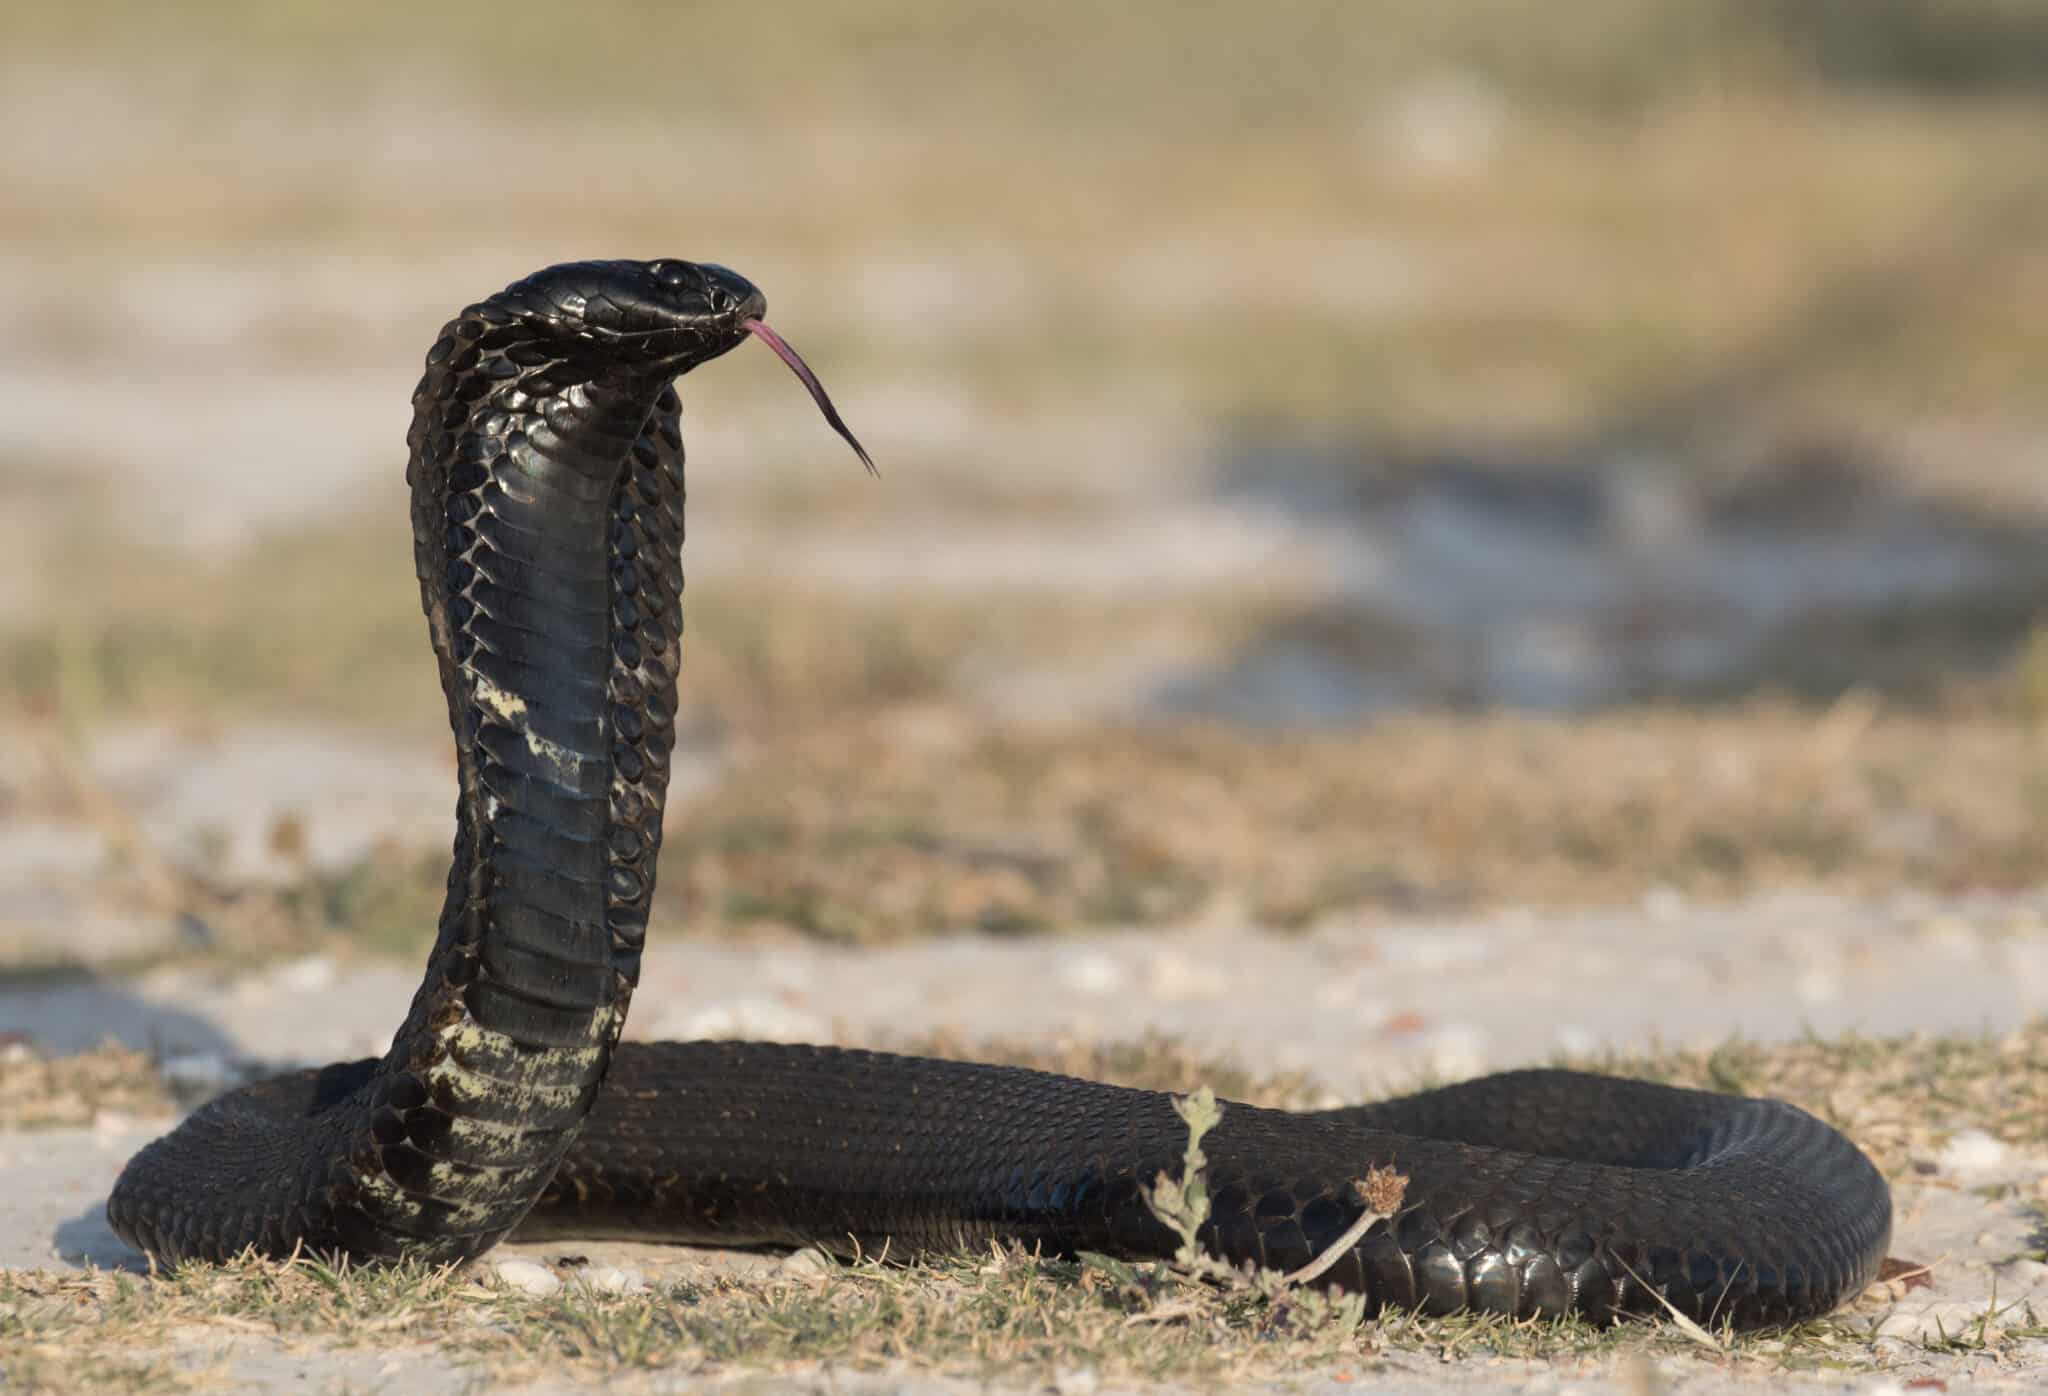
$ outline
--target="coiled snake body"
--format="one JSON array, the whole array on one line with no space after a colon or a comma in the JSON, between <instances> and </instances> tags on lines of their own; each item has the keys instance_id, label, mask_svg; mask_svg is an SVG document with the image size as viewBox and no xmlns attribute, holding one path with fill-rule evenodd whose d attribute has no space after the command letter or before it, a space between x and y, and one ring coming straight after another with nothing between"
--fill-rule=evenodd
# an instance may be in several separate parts
<instances>
[{"instance_id":1,"label":"coiled snake body","mask_svg":"<svg viewBox=\"0 0 2048 1396\"><path fill-rule=\"evenodd\" d=\"M1014 1069L828 1049L724 1043L618 1044L644 942L674 731L680 619L683 459L675 378L759 332L800 371L836 427L824 392L764 325L761 293L722 267L623 260L550 267L461 312L430 348L409 436L416 565L459 757L458 832L438 936L410 1011L385 1057L260 1082L217 1099L130 1160L108 1203L119 1234L166 1261L309 1248L373 1258L469 1259L518 1228L740 1244L815 1244L900 1257L1005 1238L1059 1252L1171 1253L1176 1239L1147 1209L1140 1187L1179 1164L1187 1134L1168 1097ZM1300 1115L1229 1105L1207 1142L1213 1213L1202 1239L1223 1258L1289 1269L1322 1252L1361 1212L1352 1181L1385 1164L1409 1179L1398 1215L1371 1228L1327 1274L1377 1304L1608 1317L1656 1312L1658 1296L1695 1318L1766 1324L1824 1312L1869 1282L1890 1236L1890 1197L1881 1175L1843 1136L1793 1107L1570 1072L1504 1074L1377 1105Z\"/></svg>"}]
</instances>

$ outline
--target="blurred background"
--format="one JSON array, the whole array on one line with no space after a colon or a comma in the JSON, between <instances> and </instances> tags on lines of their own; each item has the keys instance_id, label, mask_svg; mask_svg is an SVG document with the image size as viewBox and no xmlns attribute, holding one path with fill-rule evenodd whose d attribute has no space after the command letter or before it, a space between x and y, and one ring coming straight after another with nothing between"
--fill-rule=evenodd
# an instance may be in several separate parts
<instances>
[{"instance_id":1,"label":"blurred background","mask_svg":"<svg viewBox=\"0 0 2048 1396\"><path fill-rule=\"evenodd\" d=\"M1729 902L1788 889L1971 896L2040 886L2048 847L2048 9L2019 0L1578 0L1573 4L818 3L333 5L223 0L168 7L75 0L0 15L0 975L415 952L432 933L451 825L452 762L411 571L402 482L409 392L435 330L459 307L544 264L586 256L725 261L755 281L883 467L871 483L768 353L736 353L684 383L691 480L684 726L660 901L661 934L855 942L1151 926L1291 931L1486 913Z\"/></svg>"}]
</instances>

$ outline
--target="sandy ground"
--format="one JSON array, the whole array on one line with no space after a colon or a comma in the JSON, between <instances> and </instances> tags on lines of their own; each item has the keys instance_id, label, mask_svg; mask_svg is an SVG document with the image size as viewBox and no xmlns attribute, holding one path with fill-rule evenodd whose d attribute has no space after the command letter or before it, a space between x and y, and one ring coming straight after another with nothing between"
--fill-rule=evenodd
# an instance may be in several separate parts
<instances>
[{"instance_id":1,"label":"sandy ground","mask_svg":"<svg viewBox=\"0 0 2048 1396\"><path fill-rule=\"evenodd\" d=\"M1644 911L1546 919L1506 914L1468 923L1336 928L1288 938L1253 931L1123 932L1000 943L960 938L857 953L795 941L750 947L671 940L650 955L632 1036L740 1035L882 1044L939 1030L974 1039L1122 1038L1159 1028L1257 1071L1307 1067L1338 1096L1388 1088L1423 1072L1459 1074L1543 1059L1560 1050L1717 1041L1734 1032L1769 1041L1813 1030L1998 1032L2048 1008L2048 895L1947 905L1912 899L1877 905L1791 897L1720 909L1657 904ZM277 1064L380 1051L414 981L410 969L312 958L245 975L183 971L0 991L0 1026L62 1051L111 1037L166 1053L173 1077L200 1089L256 1063ZM1889 1379L1971 1379L1974 1389L2024 1388L2048 1378L2048 1344L2032 1343L1999 1365L1965 1354L1931 1357L1918 1344L1989 1321L1992 1331L2048 1311L2048 1267L2022 1257L2039 1248L2032 1206L2048 1185L2048 1160L1965 1134L1898 1183L1894 1255L1936 1264L1936 1283L1889 1310L1871 1310L1901 1366ZM107 1189L126 1156L164 1123L104 1117L92 1128L0 1137L0 1267L137 1266L101 1216ZM328 1357L253 1338L231 1344L222 1374L230 1389L258 1389L307 1374L354 1389L462 1390L465 1374L445 1362L393 1372L361 1354ZM578 1252L655 1277L700 1276L705 1265L761 1263L651 1246L577 1245ZM1483 1376L1504 1390L1645 1390L1638 1370L1514 1371L1488 1364ZM1480 1368L1397 1360L1389 1389L1438 1389L1481 1377ZM1704 1359L1663 1373L1666 1390L1716 1391L1744 1380ZM806 1390L957 1389L823 1371ZM1815 1390L1884 1391L1873 1378L1817 1383ZM508 1255L550 1261L560 1245L509 1247ZM194 1335L193 1362L223 1340Z\"/></svg>"},{"instance_id":2,"label":"sandy ground","mask_svg":"<svg viewBox=\"0 0 2048 1396\"><path fill-rule=\"evenodd\" d=\"M1863 1032L1999 1033L2048 1013L2048 888L2028 895L1949 900L1918 893L1870 903L1796 892L1716 906L1657 891L1635 906L1566 915L1511 908L1459 919L1325 923L1300 934L1224 925L1002 938L962 936L856 950L792 936L713 941L669 934L651 946L628 1035L644 1039L736 1036L888 1046L940 1034L953 1042L1119 1041L1159 1031L1256 1073L1306 1070L1338 1100L1575 1053ZM66 954L108 970L97 977L0 984L0 1031L63 1053L113 1038L160 1055L172 1080L194 1097L262 1068L381 1053L416 980L410 964L316 955L246 970L229 963L116 974L120 957L176 949L177 922L103 907L92 894L108 852L105 830L67 818L23 815L0 826L0 926L11 954ZM159 832L174 855L202 843L223 874L237 880L282 875L265 837L279 815L307 801L323 810L306 857L317 866L343 866L382 836L429 848L447 838L445 755L435 743L415 746L251 721L197 745L148 730L112 731L90 751L90 776ZM1936 1284L1864 1319L1884 1325L1896 1382L1921 1378L2021 1388L2048 1378L2048 1344L2008 1346L2002 1364L1965 1352L1932 1356L1921 1346L1947 1332L2032 1324L2048 1305L2034 1206L2048 1191L2048 1159L1963 1135L1898 1183L1894 1255L1935 1264ZM0 1136L0 1268L136 1267L139 1259L105 1227L104 1196L124 1159L167 1122L103 1116L93 1127ZM197 1331L176 1355L233 1389L464 1390L475 1375L442 1357L328 1352ZM1397 1357L1374 1377L1395 1389L1438 1390L1478 1379L1512 1391L1644 1390L1650 1378L1633 1367L1566 1372ZM702 1274L702 1267L761 1262L651 1247L578 1245L595 1263L631 1266L652 1278ZM1745 1375L1704 1357L1654 1377L1664 1389L1709 1392L1742 1385ZM965 1389L880 1375L821 1370L807 1390ZM678 762L680 791L710 779L709 757ZM1815 1384L1814 1390L1884 1391L1874 1377ZM545 1263L560 1246L510 1248ZM626 1390L684 1386L653 1375Z\"/></svg>"}]
</instances>

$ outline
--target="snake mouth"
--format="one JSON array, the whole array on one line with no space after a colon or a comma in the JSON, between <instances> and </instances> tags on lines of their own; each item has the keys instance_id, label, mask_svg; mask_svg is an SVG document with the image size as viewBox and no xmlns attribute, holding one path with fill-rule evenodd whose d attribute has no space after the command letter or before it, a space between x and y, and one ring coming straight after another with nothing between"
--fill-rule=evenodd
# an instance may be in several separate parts
<instances>
[{"instance_id":1,"label":"snake mouth","mask_svg":"<svg viewBox=\"0 0 2048 1396\"><path fill-rule=\"evenodd\" d=\"M879 473L871 458L840 416L820 379L790 344L758 317L742 320L742 328L762 341L785 363L806 387L827 422L851 447L861 459L870 475L878 477Z\"/></svg>"}]
</instances>

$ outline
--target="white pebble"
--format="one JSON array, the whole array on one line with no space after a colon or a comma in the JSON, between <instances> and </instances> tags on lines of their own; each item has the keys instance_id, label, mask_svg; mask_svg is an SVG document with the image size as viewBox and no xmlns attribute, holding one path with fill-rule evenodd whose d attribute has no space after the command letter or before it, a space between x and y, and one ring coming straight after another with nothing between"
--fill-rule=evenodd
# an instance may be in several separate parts
<instances>
[{"instance_id":1,"label":"white pebble","mask_svg":"<svg viewBox=\"0 0 2048 1396\"><path fill-rule=\"evenodd\" d=\"M506 1286L537 1298L547 1298L559 1292L563 1283L550 1269L531 1261L516 1259L496 1261L495 1269L500 1282Z\"/></svg>"},{"instance_id":2,"label":"white pebble","mask_svg":"<svg viewBox=\"0 0 2048 1396\"><path fill-rule=\"evenodd\" d=\"M647 1288L643 1277L638 1270L606 1265L589 1267L579 1272L578 1281L594 1293L613 1295L637 1293Z\"/></svg>"},{"instance_id":3,"label":"white pebble","mask_svg":"<svg viewBox=\"0 0 2048 1396\"><path fill-rule=\"evenodd\" d=\"M1052 1387L1057 1396L1093 1396L1098 1387L1097 1373L1091 1368L1074 1368L1058 1370L1053 1377Z\"/></svg>"},{"instance_id":4,"label":"white pebble","mask_svg":"<svg viewBox=\"0 0 2048 1396\"><path fill-rule=\"evenodd\" d=\"M1992 1268L1999 1281L1998 1292L2002 1299L2011 1295L2048 1290L2048 1265L2036 1260L2023 1258L1996 1265Z\"/></svg>"},{"instance_id":5,"label":"white pebble","mask_svg":"<svg viewBox=\"0 0 2048 1396\"><path fill-rule=\"evenodd\" d=\"M782 1258L775 1267L776 1273L782 1276L799 1278L825 1274L834 1263L820 1251L808 1248L796 1251Z\"/></svg>"},{"instance_id":6,"label":"white pebble","mask_svg":"<svg viewBox=\"0 0 2048 1396\"><path fill-rule=\"evenodd\" d=\"M1935 1160L1943 1173L1970 1174L1992 1171L2003 1165L2009 1152L2005 1144L1983 1130L1967 1129L1955 1133Z\"/></svg>"},{"instance_id":7,"label":"white pebble","mask_svg":"<svg viewBox=\"0 0 2048 1396\"><path fill-rule=\"evenodd\" d=\"M1986 1307L1982 1301L1937 1301L1924 1304L1895 1306L1877 1325L1872 1336L1905 1338L1914 1341L1953 1341L1956 1335L1974 1331L1983 1318Z\"/></svg>"}]
</instances>

